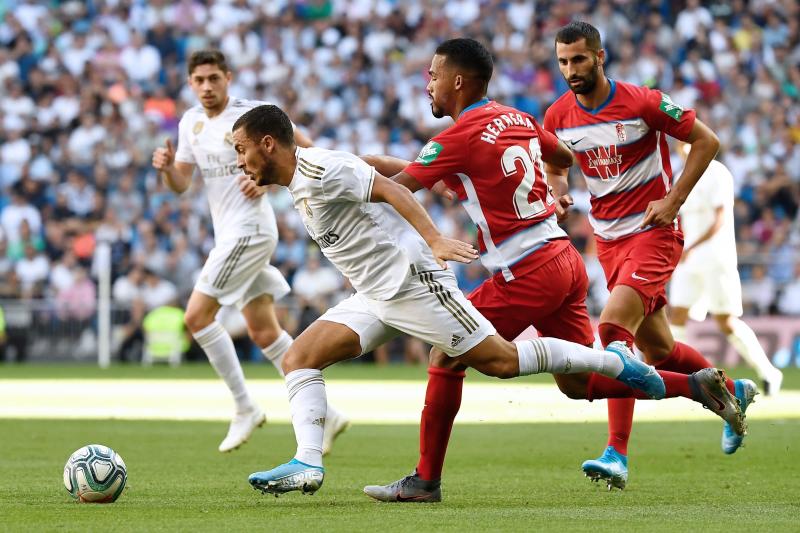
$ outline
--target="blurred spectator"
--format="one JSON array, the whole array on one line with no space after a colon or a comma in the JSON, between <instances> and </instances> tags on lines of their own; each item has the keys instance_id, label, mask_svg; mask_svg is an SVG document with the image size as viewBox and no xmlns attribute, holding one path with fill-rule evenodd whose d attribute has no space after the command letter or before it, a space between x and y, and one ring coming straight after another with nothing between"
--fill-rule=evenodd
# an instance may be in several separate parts
<instances>
[{"instance_id":1,"label":"blurred spectator","mask_svg":"<svg viewBox=\"0 0 800 533\"><path fill-rule=\"evenodd\" d=\"M692 107L723 141L719 157L735 175L736 229L749 312L765 313L776 309L776 295L791 294L800 248L800 27L798 2L662 2L639 4L609 0L579 3L461 0L445 2L398 2L363 0L305 3L234 0L62 3L51 9L41 2L18 0L8 4L0 31L0 297L50 297L59 294L78 266L90 269L96 241L111 243L115 290L135 263L148 266L147 294L158 305L169 294L184 298L212 241L210 217L200 178L180 199L165 188L149 165L153 149L176 136L176 121L196 101L185 85L187 54L200 47L222 47L235 70L231 95L279 103L318 146L364 152L383 152L412 161L429 138L450 123L432 116L426 87L430 58L440 40L460 34L481 39L492 48L496 64L489 96L514 104L541 118L548 105L567 89L553 57L553 31L576 16L596 24L605 38L607 72L621 79L658 88L686 107ZM346 284L308 252L312 245L285 189L268 193L279 223L280 239L272 259L299 292L280 303L287 323L303 323L341 297ZM589 306L596 314L604 303L605 281L596 263L585 215L591 196L573 170L570 182L576 206L566 226L576 246L585 254L592 283ZM421 191L418 196L445 234L473 240L476 232L463 210ZM115 299L132 333L142 319L134 311L146 287L138 280L135 298ZM458 271L466 291L488 275L477 264Z\"/></svg>"}]
</instances>

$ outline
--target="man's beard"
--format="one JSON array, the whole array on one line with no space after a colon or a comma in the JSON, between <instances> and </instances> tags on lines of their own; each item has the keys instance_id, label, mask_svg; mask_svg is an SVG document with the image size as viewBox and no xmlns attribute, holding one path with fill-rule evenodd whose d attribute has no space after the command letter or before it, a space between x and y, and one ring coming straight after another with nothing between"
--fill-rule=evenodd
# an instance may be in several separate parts
<instances>
[{"instance_id":1,"label":"man's beard","mask_svg":"<svg viewBox=\"0 0 800 533\"><path fill-rule=\"evenodd\" d=\"M440 107L436 107L434 103L432 101L431 103L431 108L432 114L435 118L439 119L444 117L444 113L442 109Z\"/></svg>"},{"instance_id":2,"label":"man's beard","mask_svg":"<svg viewBox=\"0 0 800 533\"><path fill-rule=\"evenodd\" d=\"M592 92L595 88L597 83L598 73L597 62L595 61L594 67L586 77L574 77L570 80L567 80L571 90L576 94L587 94ZM582 83L576 87L572 86L569 82L573 80L580 80Z\"/></svg>"},{"instance_id":3,"label":"man's beard","mask_svg":"<svg viewBox=\"0 0 800 533\"><path fill-rule=\"evenodd\" d=\"M269 185L275 183L276 171L275 164L270 161L265 161L263 168L258 171L255 181L257 185L262 186Z\"/></svg>"}]
</instances>

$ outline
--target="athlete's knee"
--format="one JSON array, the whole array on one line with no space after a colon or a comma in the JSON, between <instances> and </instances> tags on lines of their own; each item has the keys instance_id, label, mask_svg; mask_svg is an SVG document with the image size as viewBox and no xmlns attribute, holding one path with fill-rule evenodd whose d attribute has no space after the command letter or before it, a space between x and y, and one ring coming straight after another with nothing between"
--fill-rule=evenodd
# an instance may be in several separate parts
<instances>
[{"instance_id":1,"label":"athlete's knee","mask_svg":"<svg viewBox=\"0 0 800 533\"><path fill-rule=\"evenodd\" d=\"M264 327L256 329L248 328L248 333L252 341L261 349L265 348L273 344L278 338L282 330L270 327L262 328Z\"/></svg>"},{"instance_id":2,"label":"athlete's knee","mask_svg":"<svg viewBox=\"0 0 800 533\"><path fill-rule=\"evenodd\" d=\"M570 399L579 400L587 398L587 390L586 383L582 382L581 380L572 378L572 375L554 375L558 387L561 392Z\"/></svg>"},{"instance_id":3,"label":"athlete's knee","mask_svg":"<svg viewBox=\"0 0 800 533\"><path fill-rule=\"evenodd\" d=\"M456 369L463 369L463 366L455 359L449 356L444 352L437 348L432 348L429 354L429 367L449 369L453 370Z\"/></svg>"},{"instance_id":4,"label":"athlete's knee","mask_svg":"<svg viewBox=\"0 0 800 533\"><path fill-rule=\"evenodd\" d=\"M726 335L729 335L733 333L733 327L737 318L735 318L730 315L715 315L715 319L722 333Z\"/></svg>"},{"instance_id":5,"label":"athlete's knee","mask_svg":"<svg viewBox=\"0 0 800 533\"><path fill-rule=\"evenodd\" d=\"M293 346L288 349L283 358L281 365L284 375L297 369L316 368L315 363L302 350L294 349Z\"/></svg>"},{"instance_id":6,"label":"athlete's knee","mask_svg":"<svg viewBox=\"0 0 800 533\"><path fill-rule=\"evenodd\" d=\"M208 310L196 307L188 307L184 316L184 322L189 331L193 333L196 333L202 330L211 324L215 318L215 314L210 313Z\"/></svg>"}]
</instances>

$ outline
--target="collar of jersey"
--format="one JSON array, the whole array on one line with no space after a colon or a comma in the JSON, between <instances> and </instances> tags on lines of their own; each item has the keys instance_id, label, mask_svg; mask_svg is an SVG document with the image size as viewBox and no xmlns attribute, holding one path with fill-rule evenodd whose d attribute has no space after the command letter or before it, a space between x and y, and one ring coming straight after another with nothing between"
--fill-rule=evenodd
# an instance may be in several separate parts
<instances>
[{"instance_id":1,"label":"collar of jersey","mask_svg":"<svg viewBox=\"0 0 800 533\"><path fill-rule=\"evenodd\" d=\"M595 108L591 109L583 106L577 98L577 95L575 98L576 104L583 110L593 115L597 114L609 104L613 98L615 94L616 87L616 83L614 79L607 78L611 86L611 89L607 98L602 104Z\"/></svg>"},{"instance_id":2,"label":"collar of jersey","mask_svg":"<svg viewBox=\"0 0 800 533\"><path fill-rule=\"evenodd\" d=\"M458 117L459 118L465 113L472 110L482 106L487 105L490 101L487 96L483 98L462 110Z\"/></svg>"}]
</instances>

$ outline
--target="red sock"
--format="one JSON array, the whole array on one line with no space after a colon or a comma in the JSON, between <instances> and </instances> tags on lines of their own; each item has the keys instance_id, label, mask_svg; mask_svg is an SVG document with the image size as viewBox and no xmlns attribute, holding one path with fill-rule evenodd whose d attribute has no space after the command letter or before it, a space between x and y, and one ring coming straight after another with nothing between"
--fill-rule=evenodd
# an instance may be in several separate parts
<instances>
[{"instance_id":1,"label":"red sock","mask_svg":"<svg viewBox=\"0 0 800 533\"><path fill-rule=\"evenodd\" d=\"M625 328L611 323L604 322L599 324L598 328L598 332L601 342L604 347L614 341L624 341L632 350L634 341L634 335Z\"/></svg>"},{"instance_id":2,"label":"red sock","mask_svg":"<svg viewBox=\"0 0 800 533\"><path fill-rule=\"evenodd\" d=\"M631 401L635 399L651 399L643 392L632 388L614 379L597 374L592 374L589 381L587 395L587 399L591 400L604 398L609 399L609 405L613 402L621 402L625 399ZM693 399L689 385L689 375L659 370L658 372L664 380L666 388L666 398L682 397ZM614 445L618 452L623 453L615 444L609 443L609 445Z\"/></svg>"},{"instance_id":3,"label":"red sock","mask_svg":"<svg viewBox=\"0 0 800 533\"><path fill-rule=\"evenodd\" d=\"M465 372L442 368L429 367L428 371L429 377L426 390L425 405L422 412L420 431L420 458L417 467L417 473L423 480L440 480L446 452L454 420L460 408Z\"/></svg>"},{"instance_id":4,"label":"red sock","mask_svg":"<svg viewBox=\"0 0 800 533\"><path fill-rule=\"evenodd\" d=\"M713 367L713 364L695 349L689 345L676 341L674 347L669 357L655 365L658 370L665 370L682 374L690 374L704 368ZM735 393L733 380L727 379L726 386L731 393Z\"/></svg>"},{"instance_id":5,"label":"red sock","mask_svg":"<svg viewBox=\"0 0 800 533\"><path fill-rule=\"evenodd\" d=\"M631 397L622 399L608 399L608 446L613 446L620 454L627 455L627 447L632 427L635 400ZM605 322L598 325L598 331L602 344L606 346L613 341L624 341L629 348L633 349L634 335L625 328L614 324Z\"/></svg>"}]
</instances>

